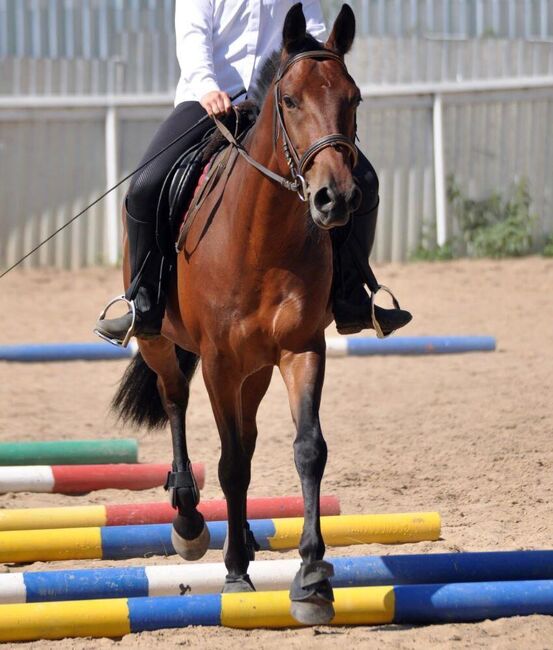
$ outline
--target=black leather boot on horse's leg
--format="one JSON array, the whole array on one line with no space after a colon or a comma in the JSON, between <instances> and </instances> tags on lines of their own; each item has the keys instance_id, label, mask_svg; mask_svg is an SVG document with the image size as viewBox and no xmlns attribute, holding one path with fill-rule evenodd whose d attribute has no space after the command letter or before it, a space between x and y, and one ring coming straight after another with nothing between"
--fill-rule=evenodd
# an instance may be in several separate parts
<instances>
[{"instance_id":1,"label":"black leather boot on horse's leg","mask_svg":"<svg viewBox=\"0 0 553 650\"><path fill-rule=\"evenodd\" d=\"M374 240L378 211L378 203L366 213L354 213L350 227L349 237L343 242L344 234L337 232L333 238L334 250L333 311L337 328L340 334L354 334L366 328L374 328L379 336L386 336L409 323L413 317L408 311L400 309L399 305L392 295L395 309L385 309L373 304L374 296L381 288L389 292L386 288L379 285L369 264L369 256ZM365 284L372 295L372 301L365 288Z\"/></svg>"},{"instance_id":2,"label":"black leather boot on horse's leg","mask_svg":"<svg viewBox=\"0 0 553 650\"><path fill-rule=\"evenodd\" d=\"M127 234L129 245L130 268L132 281L126 293L110 302L97 320L94 333L111 343L126 347L132 335L143 338L159 336L165 309L165 279L168 274L167 261L162 255L156 243L155 222L146 222L135 219L127 212L126 216ZM122 317L107 319L106 313L110 306L119 301L127 302L130 310Z\"/></svg>"},{"instance_id":3,"label":"black leather boot on horse's leg","mask_svg":"<svg viewBox=\"0 0 553 650\"><path fill-rule=\"evenodd\" d=\"M179 556L186 560L191 561L197 560L204 556L209 547L210 534L203 516L197 509L200 499L199 490L196 483L188 457L181 454L179 459L174 451L175 459L173 466L173 471L169 472L164 488L170 492L171 505L179 511L174 519L171 534L171 541L175 550Z\"/></svg>"}]
</instances>

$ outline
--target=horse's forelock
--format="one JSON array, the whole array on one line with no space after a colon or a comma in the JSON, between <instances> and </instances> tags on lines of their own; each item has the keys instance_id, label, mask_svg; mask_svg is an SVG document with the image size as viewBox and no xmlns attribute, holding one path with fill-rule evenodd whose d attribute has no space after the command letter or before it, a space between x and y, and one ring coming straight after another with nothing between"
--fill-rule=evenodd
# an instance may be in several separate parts
<instances>
[{"instance_id":1,"label":"horse's forelock","mask_svg":"<svg viewBox=\"0 0 553 650\"><path fill-rule=\"evenodd\" d=\"M280 66L283 54L283 48L276 50L268 57L263 62L248 94L260 109L266 97L269 89L277 73ZM304 51L318 50L323 49L323 44L310 35L307 35L301 47L288 54L292 56Z\"/></svg>"}]
</instances>

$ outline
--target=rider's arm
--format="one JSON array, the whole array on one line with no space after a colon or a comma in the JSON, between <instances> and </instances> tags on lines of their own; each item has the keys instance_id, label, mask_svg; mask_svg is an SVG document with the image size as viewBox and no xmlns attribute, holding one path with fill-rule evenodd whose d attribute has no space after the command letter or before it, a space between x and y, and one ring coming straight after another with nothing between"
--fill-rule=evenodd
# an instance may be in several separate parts
<instances>
[{"instance_id":1,"label":"rider's arm","mask_svg":"<svg viewBox=\"0 0 553 650\"><path fill-rule=\"evenodd\" d=\"M326 33L326 27L324 21L323 13L321 7L320 0L303 0L303 10L307 25L307 31L316 38L320 40L324 40Z\"/></svg>"},{"instance_id":2,"label":"rider's arm","mask_svg":"<svg viewBox=\"0 0 553 650\"><path fill-rule=\"evenodd\" d=\"M232 107L228 94L220 89L215 76L213 61L212 28L213 0L177 0L175 10L176 46L178 59L181 70L181 84L185 84L188 90L202 105L210 115L219 115L228 111Z\"/></svg>"},{"instance_id":3,"label":"rider's arm","mask_svg":"<svg viewBox=\"0 0 553 650\"><path fill-rule=\"evenodd\" d=\"M186 84L187 90L192 93L198 101L207 94L216 91L220 91L215 75L213 61L212 34L212 26L213 4L212 0L177 0L175 10L176 50L181 72L181 83Z\"/></svg>"}]
</instances>

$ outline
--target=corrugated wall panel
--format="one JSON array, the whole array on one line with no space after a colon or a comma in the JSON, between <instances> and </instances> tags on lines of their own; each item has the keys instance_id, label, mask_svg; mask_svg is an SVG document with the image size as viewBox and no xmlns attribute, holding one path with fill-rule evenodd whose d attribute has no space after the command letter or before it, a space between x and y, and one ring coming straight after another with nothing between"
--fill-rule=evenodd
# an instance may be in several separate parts
<instances>
[{"instance_id":1,"label":"corrugated wall panel","mask_svg":"<svg viewBox=\"0 0 553 650\"><path fill-rule=\"evenodd\" d=\"M95 117L88 112L80 119L53 112L22 111L20 115L10 120L0 120L0 175L2 182L0 189L0 257L2 266L10 265L57 227L71 218L89 199L101 193L105 189L103 121L101 112ZM102 240L94 225L89 229L86 220L103 219L103 210L98 210L83 219L82 225L67 230L41 252L25 262L30 266L53 263L59 266L82 266L102 260ZM94 251L87 251L89 236L95 240Z\"/></svg>"},{"instance_id":2,"label":"corrugated wall panel","mask_svg":"<svg viewBox=\"0 0 553 650\"><path fill-rule=\"evenodd\" d=\"M360 83L401 83L435 81L457 81L482 78L494 78L553 74L553 42L541 43L487 39L463 41L447 41L418 38L401 38L380 37L358 39L347 62L353 77ZM174 56L175 46L174 34L166 36L143 31L133 34L126 32L118 40L118 53L108 58L60 58L6 57L0 58L0 95L102 94L125 93L172 93L178 79L178 65Z\"/></svg>"},{"instance_id":3,"label":"corrugated wall panel","mask_svg":"<svg viewBox=\"0 0 553 650\"><path fill-rule=\"evenodd\" d=\"M544 234L551 232L553 213L551 182L552 163L550 150L553 143L550 125L553 112L553 90L545 91L527 91L523 93L492 93L482 96L448 98L444 115L446 168L448 173L453 174L465 194L469 194L471 199L480 199L494 192L505 193L512 184L524 178L528 180L533 210L538 217L535 230L538 241L543 240Z\"/></svg>"}]
</instances>

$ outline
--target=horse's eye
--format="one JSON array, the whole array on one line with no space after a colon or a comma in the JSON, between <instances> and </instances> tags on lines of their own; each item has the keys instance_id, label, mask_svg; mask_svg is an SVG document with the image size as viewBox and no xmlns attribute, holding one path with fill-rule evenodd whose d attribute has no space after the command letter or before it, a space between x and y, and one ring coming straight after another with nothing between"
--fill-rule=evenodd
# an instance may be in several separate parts
<instances>
[{"instance_id":1,"label":"horse's eye","mask_svg":"<svg viewBox=\"0 0 553 650\"><path fill-rule=\"evenodd\" d=\"M288 95L284 95L283 97L283 101L286 107L289 108L295 108L297 105L295 101Z\"/></svg>"}]
</instances>

